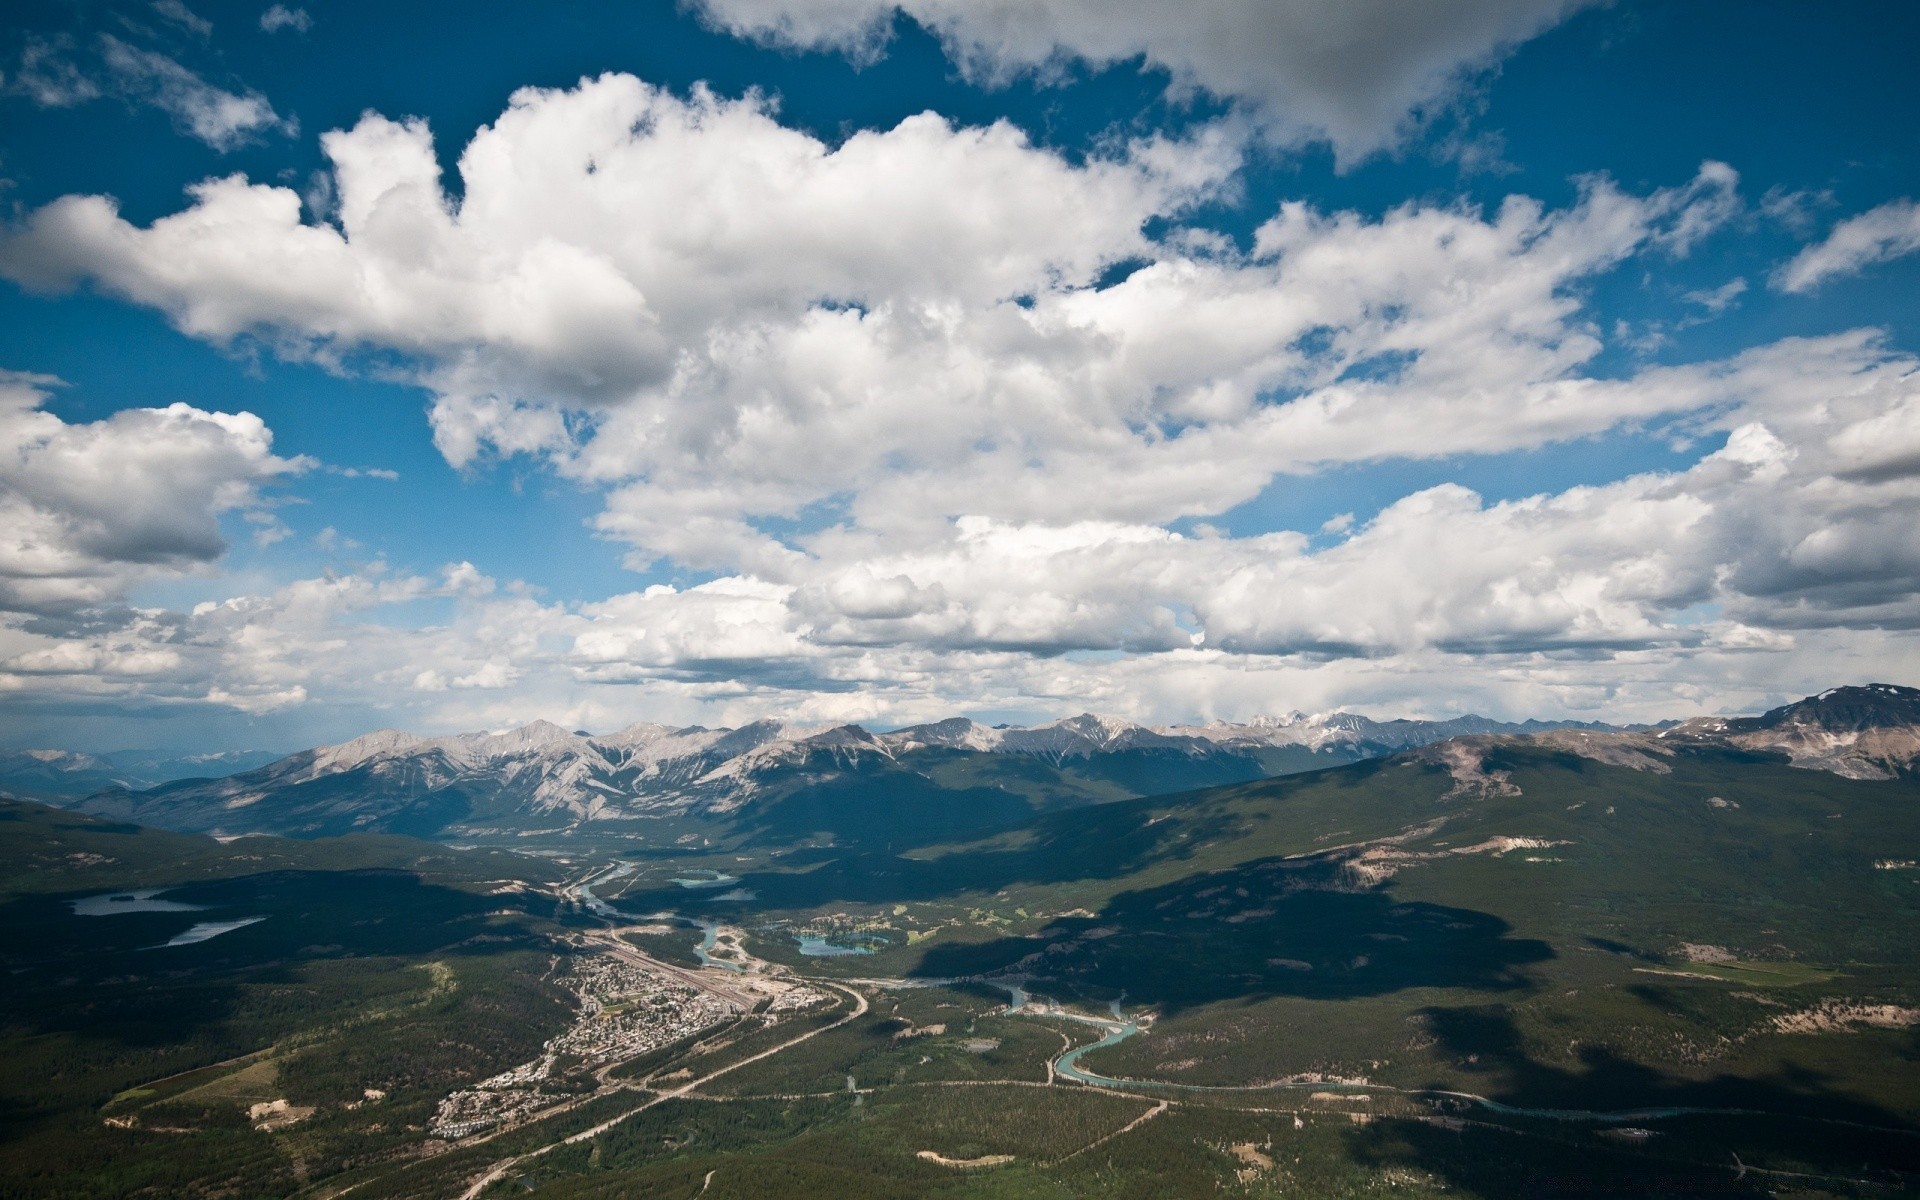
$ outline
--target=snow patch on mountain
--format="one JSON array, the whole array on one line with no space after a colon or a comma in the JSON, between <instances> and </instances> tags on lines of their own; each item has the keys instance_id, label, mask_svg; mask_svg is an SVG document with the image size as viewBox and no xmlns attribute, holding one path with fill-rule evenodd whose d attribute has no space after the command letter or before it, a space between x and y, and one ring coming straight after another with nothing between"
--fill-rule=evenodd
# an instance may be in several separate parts
<instances>
[{"instance_id":1,"label":"snow patch on mountain","mask_svg":"<svg viewBox=\"0 0 1920 1200\"><path fill-rule=\"evenodd\" d=\"M1377 720L1350 713L1290 713L1251 720L1151 727L1090 712L1031 727L986 726L963 716L877 734L859 725L797 725L769 719L734 728L674 727L643 723L598 736L539 720L516 728L426 738L390 728L304 752L222 779L185 779L144 790L122 786L96 795L82 806L99 814L193 829L237 808L305 814L284 826L294 831L395 819L425 803L441 804L454 824L514 823L517 813L572 822L735 811L758 798L868 769L927 771L930 753L1026 756L1068 773L1091 772L1097 778L1156 778L1164 789L1188 778L1246 778L1429 747L1447 761L1515 736L1618 766L1664 773L1676 747L1693 741L1784 751L1798 764L1866 779L1911 772L1920 756L1920 690L1879 686L1836 689L1755 718L1702 718L1661 730L1622 730L1589 723L1503 723L1471 715L1439 721ZM62 759L21 759L44 773L59 770ZM1501 782L1490 773L1470 783L1483 792Z\"/></svg>"}]
</instances>

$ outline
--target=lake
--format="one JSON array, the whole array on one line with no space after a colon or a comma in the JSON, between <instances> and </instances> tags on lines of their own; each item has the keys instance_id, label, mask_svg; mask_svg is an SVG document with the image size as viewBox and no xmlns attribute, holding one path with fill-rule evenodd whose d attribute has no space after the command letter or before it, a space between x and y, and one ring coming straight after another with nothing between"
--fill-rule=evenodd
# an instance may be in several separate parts
<instances>
[{"instance_id":1,"label":"lake","mask_svg":"<svg viewBox=\"0 0 1920 1200\"><path fill-rule=\"evenodd\" d=\"M233 920L197 923L186 931L165 942L147 949L167 948L195 944L206 941L232 931L267 919L264 915Z\"/></svg>"},{"instance_id":2,"label":"lake","mask_svg":"<svg viewBox=\"0 0 1920 1200\"><path fill-rule=\"evenodd\" d=\"M69 901L76 916L102 916L135 913L202 911L209 906L158 899L167 889L144 889L106 893Z\"/></svg>"}]
</instances>

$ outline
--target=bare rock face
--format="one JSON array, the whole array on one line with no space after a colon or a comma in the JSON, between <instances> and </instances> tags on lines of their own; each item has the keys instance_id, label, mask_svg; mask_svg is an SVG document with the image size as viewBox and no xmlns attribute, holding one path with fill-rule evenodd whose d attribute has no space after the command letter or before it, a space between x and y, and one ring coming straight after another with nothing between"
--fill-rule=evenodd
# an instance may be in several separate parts
<instances>
[{"instance_id":1,"label":"bare rock face","mask_svg":"<svg viewBox=\"0 0 1920 1200\"><path fill-rule=\"evenodd\" d=\"M1670 760L1678 748L1689 745L1718 745L1759 752L1783 753L1798 767L1827 771L1852 779L1883 780L1920 775L1920 689L1883 684L1836 688L1751 718L1696 718L1659 730L1602 730L1562 728L1529 735L1523 740L1611 765L1663 774L1671 772Z\"/></svg>"},{"instance_id":2,"label":"bare rock face","mask_svg":"<svg viewBox=\"0 0 1920 1200\"><path fill-rule=\"evenodd\" d=\"M1504 737L1484 735L1472 735L1453 738L1408 752L1403 761L1435 765L1445 769L1453 781L1453 787L1442 799L1476 798L1483 799L1499 796L1516 796L1522 794L1520 788L1512 783L1509 771L1488 768L1487 755L1503 745L1525 740L1520 737Z\"/></svg>"},{"instance_id":3,"label":"bare rock face","mask_svg":"<svg viewBox=\"0 0 1920 1200\"><path fill-rule=\"evenodd\" d=\"M299 753L223 778L196 778L154 787L102 779L75 806L95 815L196 832L266 832L310 837L356 831L469 835L569 828L583 822L687 815L724 816L799 786L856 775L916 771L914 755L979 755L982 773L992 777L996 758L1021 777L1057 772L1107 780L1106 792L1176 791L1373 758L1461 734L1521 733L1550 727L1539 723L1505 724L1481 718L1379 722L1345 713L1293 715L1241 724L1156 728L1089 713L1034 727L983 726L963 717L877 734L856 725L811 726L764 719L732 730L638 724L604 736L578 732L544 721L499 731L426 738L392 728ZM1488 778L1476 790L1503 786Z\"/></svg>"},{"instance_id":4,"label":"bare rock face","mask_svg":"<svg viewBox=\"0 0 1920 1200\"><path fill-rule=\"evenodd\" d=\"M1659 774L1670 774L1672 769L1666 760L1672 757L1673 749L1654 734L1639 732L1605 732L1567 729L1534 735L1535 742L1606 764Z\"/></svg>"},{"instance_id":5,"label":"bare rock face","mask_svg":"<svg viewBox=\"0 0 1920 1200\"><path fill-rule=\"evenodd\" d=\"M1724 740L1743 749L1785 752L1797 766L1825 770L1854 779L1888 779L1920 773L1920 689L1884 684L1835 688L1756 717L1726 721Z\"/></svg>"},{"instance_id":6,"label":"bare rock face","mask_svg":"<svg viewBox=\"0 0 1920 1200\"><path fill-rule=\"evenodd\" d=\"M1454 784L1449 799L1516 796L1519 785L1486 758L1497 746L1534 745L1636 770L1666 774L1677 749L1705 745L1784 753L1797 765L1863 780L1920 776L1920 689L1875 684L1838 688L1752 718L1701 718L1656 731L1569 723L1503 723L1472 716L1440 721L1375 721L1346 712L1155 728L1088 714L1034 727L983 726L963 717L879 734L854 725L805 727L767 719L729 730L638 725L597 737L540 720L514 729L427 738L396 730L379 730L342 744L311 749L220 778L180 778L153 786L104 774L106 764L58 752L16 754L15 776L32 781L71 775L101 788L73 805L94 815L195 832L269 832L311 837L358 831L469 835L569 828L584 822L688 815L726 815L794 789L852 776L927 779L925 763L973 755L976 779L1055 777L1097 781L1102 795L1166 793L1404 753L1446 769Z\"/></svg>"},{"instance_id":7,"label":"bare rock face","mask_svg":"<svg viewBox=\"0 0 1920 1200\"><path fill-rule=\"evenodd\" d=\"M1685 746L1727 746L1750 751L1785 754L1796 767L1826 771L1851 779L1886 780L1920 776L1920 689L1883 684L1836 688L1751 718L1697 718L1659 729L1613 729L1569 726L1526 733L1453 737L1412 752L1410 759L1445 766L1455 781L1448 798L1512 794L1516 790L1505 772L1485 769L1486 754L1500 745L1534 745L1633 770L1668 775L1675 752ZM1734 802L1715 797L1715 807L1738 807Z\"/></svg>"}]
</instances>

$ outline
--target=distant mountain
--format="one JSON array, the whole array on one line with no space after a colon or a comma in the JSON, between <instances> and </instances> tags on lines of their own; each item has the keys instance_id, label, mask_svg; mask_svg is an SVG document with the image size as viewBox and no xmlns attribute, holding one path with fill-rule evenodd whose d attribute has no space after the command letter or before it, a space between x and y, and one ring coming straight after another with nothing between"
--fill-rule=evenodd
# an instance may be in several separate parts
<instances>
[{"instance_id":1,"label":"distant mountain","mask_svg":"<svg viewBox=\"0 0 1920 1200\"><path fill-rule=\"evenodd\" d=\"M730 730L638 724L607 735L587 735L542 720L511 731L428 738L386 729L215 779L182 779L154 785L112 778L76 807L93 814L199 832L270 832L314 836L362 830L467 837L619 820L695 817L767 822L799 835L806 824L835 836L874 832L900 820L904 796L965 802L950 817L959 832L971 831L970 815L993 824L1061 807L1245 781L1351 763L1466 733L1525 733L1560 726L1535 722L1511 725L1473 716L1436 722L1295 713L1248 723L1154 728L1088 714L1029 728L985 725L961 717L877 734L855 725L821 728L765 720ZM838 794L841 812L824 802Z\"/></svg>"},{"instance_id":2,"label":"distant mountain","mask_svg":"<svg viewBox=\"0 0 1920 1200\"><path fill-rule=\"evenodd\" d=\"M127 776L116 771L103 759L88 754L52 749L0 751L0 791L18 798L45 799L86 795L104 788L126 785Z\"/></svg>"},{"instance_id":3,"label":"distant mountain","mask_svg":"<svg viewBox=\"0 0 1920 1200\"><path fill-rule=\"evenodd\" d=\"M177 779L219 777L271 763L282 756L276 752L244 751L182 756L156 751L127 751L96 755L56 749L0 751L0 796L50 801L83 797L108 788L146 789Z\"/></svg>"},{"instance_id":4,"label":"distant mountain","mask_svg":"<svg viewBox=\"0 0 1920 1200\"><path fill-rule=\"evenodd\" d=\"M1827 770L1856 779L1883 779L1920 773L1920 689L1883 684L1837 688L1769 711L1759 717L1726 721L1724 737L1741 748L1785 752L1796 765Z\"/></svg>"},{"instance_id":5,"label":"distant mountain","mask_svg":"<svg viewBox=\"0 0 1920 1200\"><path fill-rule=\"evenodd\" d=\"M1435 745L1418 756L1433 763L1459 764L1506 744L1529 743L1614 765L1667 774L1673 754L1681 749L1716 748L1784 756L1796 768L1823 771L1856 780L1885 780L1920 777L1920 690L1881 683L1832 689L1754 717L1693 719L1654 729L1559 728L1522 735L1468 736ZM1461 778L1461 786L1481 790L1495 785L1489 781Z\"/></svg>"},{"instance_id":6,"label":"distant mountain","mask_svg":"<svg viewBox=\"0 0 1920 1200\"><path fill-rule=\"evenodd\" d=\"M1471 715L1444 721L1375 720L1347 713L1269 717L1243 723L1150 727L1088 713L1034 727L992 726L960 717L878 734L856 725L810 727L765 720L729 730L642 724L598 736L540 721L509 731L427 738L387 729L214 779L192 778L144 786L115 779L74 807L102 816L188 831L318 836L365 830L451 838L688 818L786 837L879 840L973 834L1018 823L1039 812L1132 797L1180 792L1337 766L1451 741L1527 738L1610 762L1657 762L1677 744L1707 743L1787 755L1795 764L1867 779L1911 773L1920 757L1920 690L1878 684L1832 690L1752 719L1696 719L1658 731L1566 722L1503 723ZM38 758L32 770L86 779L89 767Z\"/></svg>"}]
</instances>

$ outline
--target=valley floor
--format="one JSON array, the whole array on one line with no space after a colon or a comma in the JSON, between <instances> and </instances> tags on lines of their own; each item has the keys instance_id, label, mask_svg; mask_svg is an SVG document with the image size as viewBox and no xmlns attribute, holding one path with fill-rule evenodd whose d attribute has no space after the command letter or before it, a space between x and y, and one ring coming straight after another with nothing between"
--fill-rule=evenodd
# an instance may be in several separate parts
<instances>
[{"instance_id":1,"label":"valley floor","mask_svg":"<svg viewBox=\"0 0 1920 1200\"><path fill-rule=\"evenodd\" d=\"M457 850L401 838L215 843L21 805L0 812L0 862L17 889L1 899L0 1198L286 1197L290 1200L727 1197L1693 1196L1885 1197L1920 1187L1920 837L1910 783L1855 781L1716 752L1675 756L1664 773L1518 750L1476 762L1468 785L1446 763L1378 766L1067 810L970 841L681 839L652 851L559 836Z\"/></svg>"},{"instance_id":2,"label":"valley floor","mask_svg":"<svg viewBox=\"0 0 1920 1200\"><path fill-rule=\"evenodd\" d=\"M1912 1178L1896 1167L1920 1149L1911 1128L1868 1126L1840 1114L1787 1116L1728 1107L1664 1105L1614 1111L1516 1106L1466 1092L1315 1075L1242 1087L1183 1084L1149 1076L1113 1078L1074 1065L1092 1050L1119 1046L1152 1023L1128 1019L1116 1000L1105 1015L1033 995L1020 975L964 980L814 978L748 954L739 935L726 961L692 972L634 950L615 923L592 939L646 970L696 983L736 1004L772 981L836 994L832 1012L789 1016L599 1074L597 1122L583 1126L567 1106L519 1125L510 1154L496 1151L501 1135L458 1142L438 1158L373 1175L324 1196L674 1195L697 1170L699 1196L784 1194L1095 1195L1270 1194L1355 1195L1379 1192L1506 1195L1579 1181L1587 1194L1852 1195L1904 1190ZM1841 1168L1832 1150L1850 1159L1863 1147L1884 1165ZM609 922L634 916L602 903L594 907ZM593 896L576 882L564 894Z\"/></svg>"}]
</instances>

